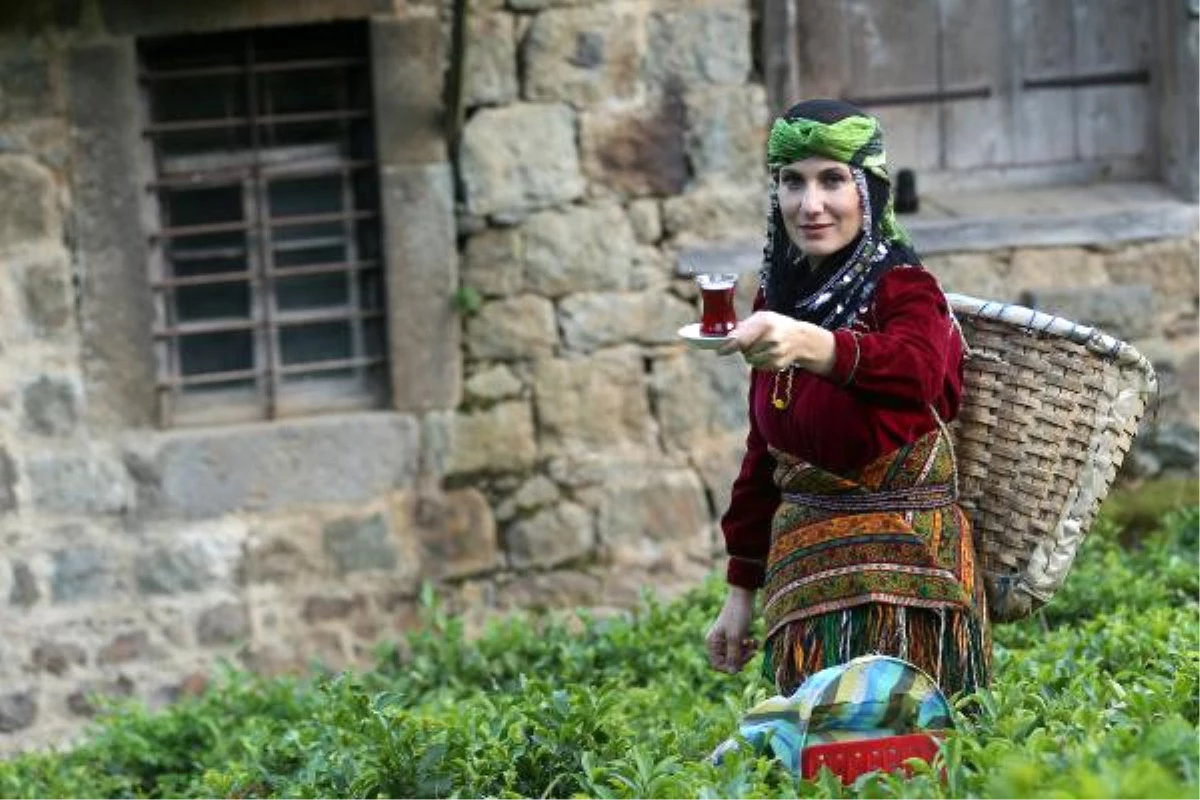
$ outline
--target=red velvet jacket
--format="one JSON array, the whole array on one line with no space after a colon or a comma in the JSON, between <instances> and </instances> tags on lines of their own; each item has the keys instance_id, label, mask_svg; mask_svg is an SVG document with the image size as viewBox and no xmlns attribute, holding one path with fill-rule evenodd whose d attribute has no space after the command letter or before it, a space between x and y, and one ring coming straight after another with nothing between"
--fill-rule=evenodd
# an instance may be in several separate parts
<instances>
[{"instance_id":1,"label":"red velvet jacket","mask_svg":"<svg viewBox=\"0 0 1200 800\"><path fill-rule=\"evenodd\" d=\"M767 446L793 454L832 473L844 473L863 466L932 430L937 424L928 407L933 404L945 422L957 415L962 382L962 342L952 323L944 295L931 274L921 267L897 266L881 277L870 308L849 328L835 330L835 365L830 376L822 377L800 370L794 370L790 404L783 411L772 406L772 395L785 396L786 376L768 372L752 371L749 395L750 430L741 470L732 487L730 505L721 522L729 560L727 579L730 584L753 589L762 586L770 543L770 525L781 495L772 478L775 462ZM755 311L765 304L761 291L755 301Z\"/></svg>"}]
</instances>

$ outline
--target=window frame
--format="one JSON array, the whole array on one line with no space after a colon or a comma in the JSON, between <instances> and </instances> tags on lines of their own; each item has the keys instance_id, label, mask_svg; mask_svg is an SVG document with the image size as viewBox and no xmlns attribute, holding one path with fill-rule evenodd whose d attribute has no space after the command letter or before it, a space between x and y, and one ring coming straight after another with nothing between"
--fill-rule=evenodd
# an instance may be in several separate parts
<instances>
[{"instance_id":1,"label":"window frame","mask_svg":"<svg viewBox=\"0 0 1200 800\"><path fill-rule=\"evenodd\" d=\"M175 37L140 40L137 47L141 119L140 157L143 171L150 176L144 220L147 227L147 267L154 314L153 338L157 421L160 428L264 420L307 414L361 410L387 406L389 399L386 268L383 245L383 205L378 179L378 149L372 141L364 158L337 153L337 144L274 147L261 141L263 129L285 118L261 113L257 87L264 75L286 70L340 69L338 109L289 115L303 122L323 118L340 120L345 143L349 141L349 120L356 117L374 125L374 95L368 82L365 108L351 108L346 88L354 69L370 83L374 64L370 53L262 63L254 56L259 38L281 29L224 32L217 35L242 40L245 61L174 73L176 78L207 73L236 76L246 91L244 115L224 118L223 122L246 127L250 147L181 157L163 154L155 137L159 132L215 125L222 120L161 124L151 119L153 81L171 78L152 69L146 51L185 40ZM164 193L217 186L241 187L242 219L209 227L246 231L243 270L188 278L174 275L166 244L190 234L163 218ZM342 223L345 258L338 263L276 268L271 237L283 226ZM179 346L185 336L212 336L224 330L249 331L252 347L250 368L232 372L185 374ZM331 214L273 217L269 192L273 182L319 175L341 178L340 211ZM178 290L187 286L243 282L250 292L249 311L245 318L218 322L182 323L178 311ZM345 274L347 298L344 308L285 312L278 308L279 280L314 274ZM332 322L346 324L351 347L348 356L320 362L283 363L283 332ZM360 225L374 220L374 258L359 258ZM352 24L361 40L370 38L366 22L311 25L308 34L340 26L344 35ZM374 179L366 209L351 184L356 175ZM350 370L349 377L291 382L288 376L313 375L336 370ZM252 386L188 392L188 387L228 383L234 380L252 380ZM377 271L373 302L364 305L362 279ZM366 328L373 321L379 327L369 349ZM310 150L308 157L295 158L300 150ZM204 233L204 224L190 231Z\"/></svg>"}]
</instances>

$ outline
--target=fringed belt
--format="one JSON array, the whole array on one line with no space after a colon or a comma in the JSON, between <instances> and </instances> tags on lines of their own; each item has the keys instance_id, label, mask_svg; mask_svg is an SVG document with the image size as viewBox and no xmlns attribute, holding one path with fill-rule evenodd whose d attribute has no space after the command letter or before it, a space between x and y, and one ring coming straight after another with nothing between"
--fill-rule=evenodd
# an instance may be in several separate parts
<instances>
[{"instance_id":1,"label":"fringed belt","mask_svg":"<svg viewBox=\"0 0 1200 800\"><path fill-rule=\"evenodd\" d=\"M856 493L833 495L793 492L784 492L781 497L784 502L824 511L848 513L863 513L875 511L926 511L944 507L956 501L957 496L952 485L936 485L890 489L866 494Z\"/></svg>"}]
</instances>

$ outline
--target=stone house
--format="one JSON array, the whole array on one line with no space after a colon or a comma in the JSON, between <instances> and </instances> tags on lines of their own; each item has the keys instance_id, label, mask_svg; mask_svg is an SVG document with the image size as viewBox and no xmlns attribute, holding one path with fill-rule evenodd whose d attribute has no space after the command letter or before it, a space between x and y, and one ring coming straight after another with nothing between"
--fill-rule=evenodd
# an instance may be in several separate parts
<instances>
[{"instance_id":1,"label":"stone house","mask_svg":"<svg viewBox=\"0 0 1200 800\"><path fill-rule=\"evenodd\" d=\"M1100 54L1117 63L1098 84L1094 63L1013 99L1000 59L964 90L948 53L931 73L882 48L864 62L853 57L882 27L955 33L966 8L1024 9L1010 0L917 3L931 18L895 18L894 4L864 0L475 0L225 0L171 4L142 0L41 0L0 8L0 427L0 750L32 747L71 735L92 714L91 693L133 695L158 704L200 688L218 658L266 672L367 662L375 644L413 625L424 581L475 623L506 608L629 607L646 588L668 592L696 584L719 560L717 527L743 439L745 372L737 361L686 350L675 334L697 311L688 269L738 268L742 309L753 293L763 210L762 148L772 109L817 91L861 98L893 129L892 162L918 170L923 210L907 221L930 266L950 289L1047 305L1113 328L1151 353L1165 377L1160 411L1134 464L1143 474L1196 468L1196 20L1184 2L1106 2L1140 26L1137 47ZM1073 108L1037 141L1054 152L1005 151L1006 138L961 122L963 102L1017 129L1025 108ZM1108 136L1129 107L1145 131ZM1084 41L1088 16L1077 12L1059 33Z\"/></svg>"}]
</instances>

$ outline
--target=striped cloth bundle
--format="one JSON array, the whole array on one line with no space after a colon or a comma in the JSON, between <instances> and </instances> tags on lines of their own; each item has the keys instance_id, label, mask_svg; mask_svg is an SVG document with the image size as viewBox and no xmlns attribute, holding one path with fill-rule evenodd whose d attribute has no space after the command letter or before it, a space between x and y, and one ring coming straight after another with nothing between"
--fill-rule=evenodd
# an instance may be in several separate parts
<instances>
[{"instance_id":1,"label":"striped cloth bundle","mask_svg":"<svg viewBox=\"0 0 1200 800\"><path fill-rule=\"evenodd\" d=\"M719 745L710 758L717 765L730 752L740 747L743 740L757 753L769 752L795 775L800 776L801 753L806 746L821 743L885 737L924 731L946 730L953 727L950 705L931 677L907 662L891 656L867 655L813 674L789 697L777 695L758 704L747 713L740 724L738 734Z\"/></svg>"}]
</instances>

